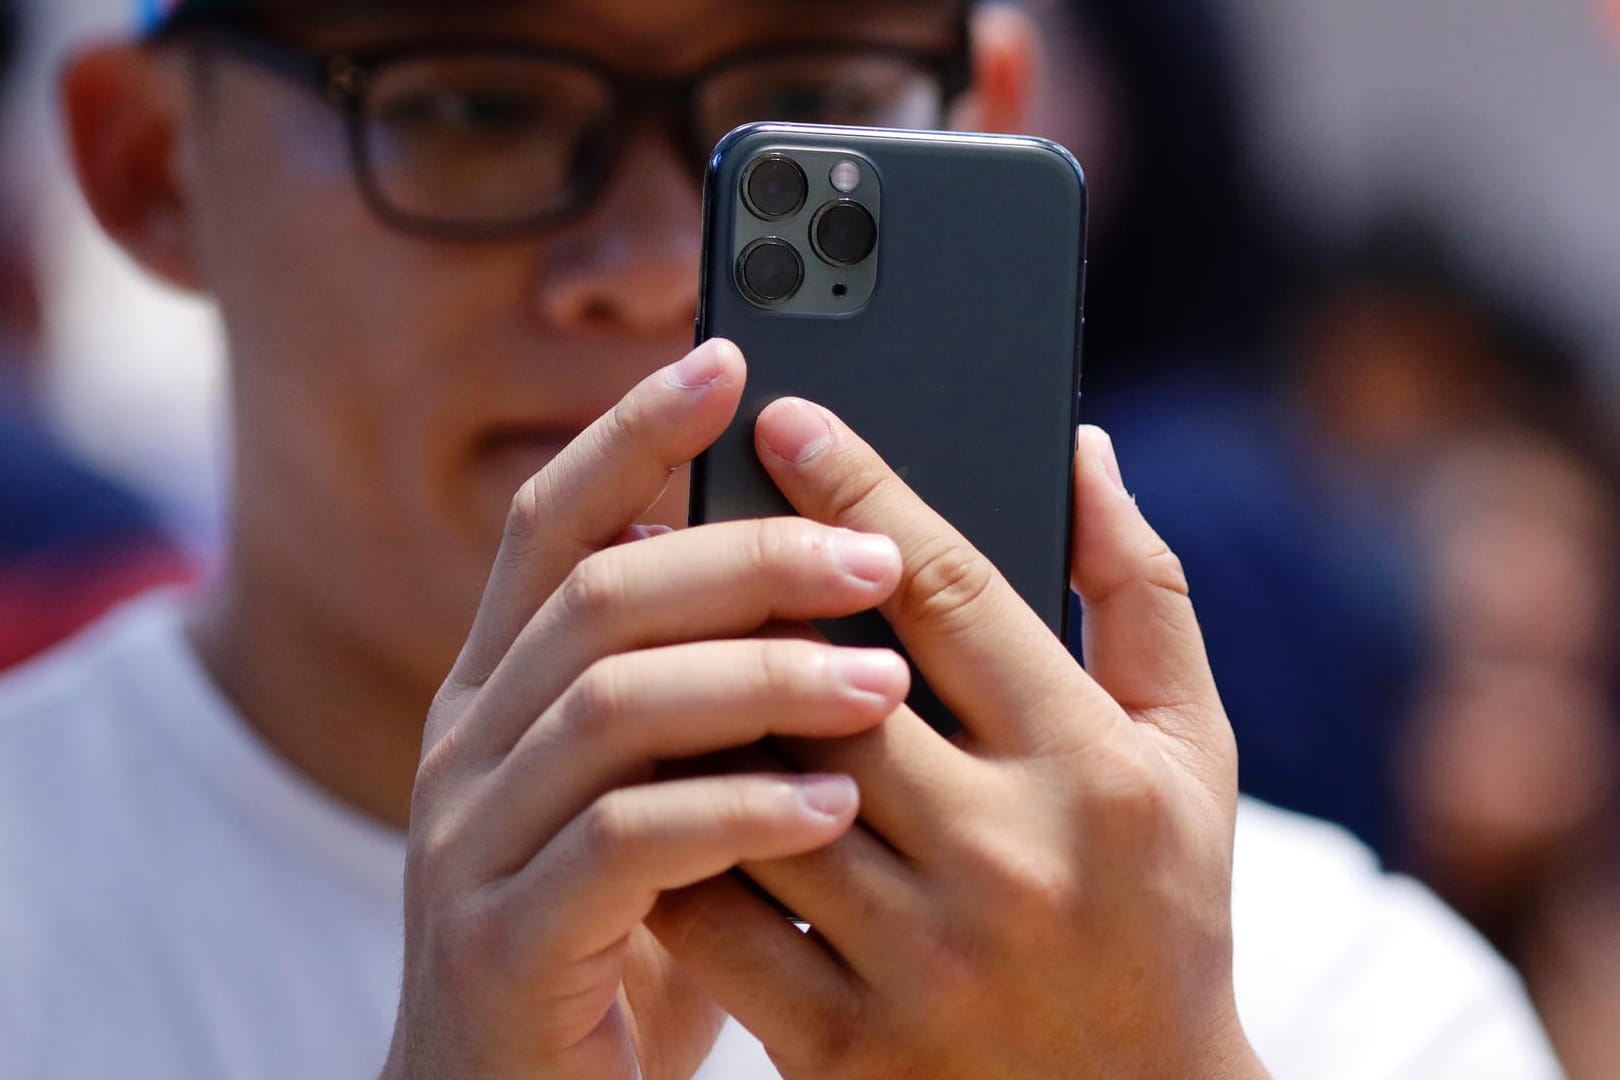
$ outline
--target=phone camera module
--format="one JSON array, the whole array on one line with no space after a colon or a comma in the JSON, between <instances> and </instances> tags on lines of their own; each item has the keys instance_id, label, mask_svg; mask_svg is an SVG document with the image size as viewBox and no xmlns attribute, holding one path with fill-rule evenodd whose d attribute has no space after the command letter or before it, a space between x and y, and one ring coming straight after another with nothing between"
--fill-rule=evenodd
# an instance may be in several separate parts
<instances>
[{"instance_id":1,"label":"phone camera module","mask_svg":"<svg viewBox=\"0 0 1620 1080\"><path fill-rule=\"evenodd\" d=\"M739 258L738 277L744 292L751 299L760 305L777 305L790 299L799 291L804 279L804 265L799 253L790 245L779 238L769 237L755 242L747 247Z\"/></svg>"},{"instance_id":2,"label":"phone camera module","mask_svg":"<svg viewBox=\"0 0 1620 1080\"><path fill-rule=\"evenodd\" d=\"M808 196L808 182L802 168L790 158L779 154L763 156L751 165L743 183L744 198L750 210L761 219L769 221L782 219L796 213L804 204Z\"/></svg>"},{"instance_id":3,"label":"phone camera module","mask_svg":"<svg viewBox=\"0 0 1620 1080\"><path fill-rule=\"evenodd\" d=\"M871 255L877 243L877 226L873 217L866 207L853 200L837 200L819 211L812 225L811 234L815 249L822 259L835 266L849 266L860 263Z\"/></svg>"}]
</instances>

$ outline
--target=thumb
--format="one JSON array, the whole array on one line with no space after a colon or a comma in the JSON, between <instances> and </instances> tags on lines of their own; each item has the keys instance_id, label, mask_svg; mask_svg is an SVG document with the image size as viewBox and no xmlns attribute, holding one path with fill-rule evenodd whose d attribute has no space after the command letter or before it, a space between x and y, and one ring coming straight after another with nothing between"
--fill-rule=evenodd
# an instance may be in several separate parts
<instances>
[{"instance_id":1,"label":"thumb","mask_svg":"<svg viewBox=\"0 0 1620 1080\"><path fill-rule=\"evenodd\" d=\"M1076 489L1072 581L1082 603L1084 659L1089 674L1137 721L1150 723L1174 737L1210 747L1231 739L1180 561L1145 520L1125 488L1110 437L1099 427L1083 426L1077 434Z\"/></svg>"}]
</instances>

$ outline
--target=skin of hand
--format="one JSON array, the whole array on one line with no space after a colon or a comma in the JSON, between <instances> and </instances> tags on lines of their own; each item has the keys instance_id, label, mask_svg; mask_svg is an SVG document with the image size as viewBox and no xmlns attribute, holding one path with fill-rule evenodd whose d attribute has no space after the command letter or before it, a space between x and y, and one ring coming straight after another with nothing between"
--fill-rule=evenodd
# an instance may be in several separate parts
<instances>
[{"instance_id":1,"label":"skin of hand","mask_svg":"<svg viewBox=\"0 0 1620 1080\"><path fill-rule=\"evenodd\" d=\"M1266 1076L1238 1021L1233 992L1230 887L1237 787L1237 750L1210 671L1180 563L1148 525L1122 483L1110 440L1097 428L1081 428L1077 442L1073 585L1083 601L1086 668L1082 669L989 563L915 496L857 435L819 405L784 399L764 410L757 427L760 458L797 510L809 519L894 538L903 554L902 580L881 608L936 691L965 724L965 734L948 742L904 707L877 728L840 740L785 740L795 767L853 776L862 790L860 823L831 844L799 856L744 864L749 876L815 927L803 936L732 878L713 879L663 897L649 923L682 966L762 1041L788 1080L881 1077L1245 1078Z\"/></svg>"},{"instance_id":2,"label":"skin of hand","mask_svg":"<svg viewBox=\"0 0 1620 1080\"><path fill-rule=\"evenodd\" d=\"M906 698L910 671L892 651L840 649L794 637L752 637L765 624L851 614L882 602L899 581L901 560L893 542L793 518L680 531L633 526L680 467L720 434L735 413L745 375L737 348L717 341L646 380L524 487L516 499L473 632L430 713L412 806L406 874L406 955L400 1010L386 1077L658 1078L690 1076L710 1049L724 1017L642 925L661 892L708 879L746 860L782 858L822 847L852 827L859 796L849 777L796 774L659 778L655 764L753 744L766 736L837 737L876 727Z\"/></svg>"},{"instance_id":3,"label":"skin of hand","mask_svg":"<svg viewBox=\"0 0 1620 1080\"><path fill-rule=\"evenodd\" d=\"M671 533L633 525L676 468L710 444L735 414L745 373L735 347L714 342L645 381L518 495L474 630L430 715L413 805L406 882L406 965L388 1077L688 1077L701 1063L728 1012L753 1029L787 1077L1263 1077L1232 1004L1229 897L1236 759L1177 564L1124 494L1106 435L1080 432L1075 583L1086 603L1089 677L983 559L931 512L840 421L808 402L776 402L759 421L762 460L805 518L733 523ZM902 706L910 684L903 660L887 652L839 649L778 629L880 605L969 733L950 743ZM767 737L795 759L783 770L664 779L656 765L754 745ZM803 936L725 870L737 865L816 925Z\"/></svg>"}]
</instances>

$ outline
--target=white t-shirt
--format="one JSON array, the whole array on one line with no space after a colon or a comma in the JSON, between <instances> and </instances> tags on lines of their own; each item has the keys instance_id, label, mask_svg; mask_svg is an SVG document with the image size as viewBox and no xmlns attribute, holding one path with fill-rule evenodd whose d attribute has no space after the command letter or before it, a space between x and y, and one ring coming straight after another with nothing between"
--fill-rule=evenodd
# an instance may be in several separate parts
<instances>
[{"instance_id":1,"label":"white t-shirt","mask_svg":"<svg viewBox=\"0 0 1620 1080\"><path fill-rule=\"evenodd\" d=\"M0 1078L119 1078L123 1080L359 1080L376 1077L390 1043L401 964L402 836L360 817L316 788L270 751L220 697L183 640L178 603L158 597L125 609L64 650L0 682ZM1367 852L1339 830L1251 803L1239 815L1234 903L1238 1003L1249 1035L1278 1080L1539 1080L1561 1075L1515 976L1475 935L1415 883L1381 876ZM776 1076L756 1041L732 1024L701 1075L706 1080L749 1080Z\"/></svg>"}]
</instances>

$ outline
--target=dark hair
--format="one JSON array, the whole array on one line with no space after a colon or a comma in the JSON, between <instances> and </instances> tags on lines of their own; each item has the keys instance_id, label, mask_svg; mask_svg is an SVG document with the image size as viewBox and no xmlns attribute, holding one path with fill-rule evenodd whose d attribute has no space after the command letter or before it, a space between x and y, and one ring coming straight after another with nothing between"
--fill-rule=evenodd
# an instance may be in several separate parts
<instances>
[{"instance_id":1,"label":"dark hair","mask_svg":"<svg viewBox=\"0 0 1620 1080\"><path fill-rule=\"evenodd\" d=\"M20 19L14 0L0 0L0 91L3 91L11 75L18 50L20 34Z\"/></svg>"},{"instance_id":2,"label":"dark hair","mask_svg":"<svg viewBox=\"0 0 1620 1080\"><path fill-rule=\"evenodd\" d=\"M1291 260L1281 222L1263 208L1228 27L1219 8L1205 0L1069 0L1078 33L1086 33L1116 81L1119 119L1129 151L1106 247L1093 252L1087 338L1093 389L1115 382L1127 365L1134 370L1168 364L1229 364L1260 356Z\"/></svg>"},{"instance_id":3,"label":"dark hair","mask_svg":"<svg viewBox=\"0 0 1620 1080\"><path fill-rule=\"evenodd\" d=\"M1610 426L1595 393L1579 347L1552 313L1529 297L1509 292L1487 280L1469 266L1458 247L1458 238L1421 208L1395 205L1384 210L1340 258L1323 261L1305 281L1304 317L1343 289L1369 289L1422 304L1428 311L1461 313L1469 318L1490 342L1491 348L1471 358L1481 376L1511 387L1506 404L1517 420L1614 471L1615 449L1607 435Z\"/></svg>"},{"instance_id":4,"label":"dark hair","mask_svg":"<svg viewBox=\"0 0 1620 1080\"><path fill-rule=\"evenodd\" d=\"M444 8L443 0L265 0L184 0L172 8L148 33L161 38L192 26L219 22L276 23L281 19L340 14L366 14L380 10L433 12ZM928 7L941 7L964 20L976 0L909 0L918 11ZM492 10L520 7L524 0L463 0L459 6L463 11Z\"/></svg>"}]
</instances>

